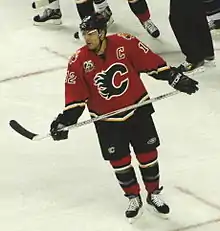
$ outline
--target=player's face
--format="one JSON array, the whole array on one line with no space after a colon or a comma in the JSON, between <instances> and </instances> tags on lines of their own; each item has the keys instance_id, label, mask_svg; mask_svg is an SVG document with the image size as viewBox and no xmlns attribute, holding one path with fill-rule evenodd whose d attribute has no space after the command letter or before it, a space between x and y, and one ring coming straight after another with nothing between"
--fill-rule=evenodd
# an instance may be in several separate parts
<instances>
[{"instance_id":1,"label":"player's face","mask_svg":"<svg viewBox=\"0 0 220 231\"><path fill-rule=\"evenodd\" d=\"M100 37L98 31L99 30L92 30L90 31L85 31L83 32L83 36L87 45L89 49L95 51L99 50L100 46L101 46Z\"/></svg>"}]
</instances>

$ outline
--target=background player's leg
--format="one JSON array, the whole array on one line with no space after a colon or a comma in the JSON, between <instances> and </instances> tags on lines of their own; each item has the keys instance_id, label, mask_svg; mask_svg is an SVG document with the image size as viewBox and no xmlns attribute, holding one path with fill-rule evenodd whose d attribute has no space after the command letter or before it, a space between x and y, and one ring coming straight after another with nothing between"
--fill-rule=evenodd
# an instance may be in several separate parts
<instances>
[{"instance_id":1,"label":"background player's leg","mask_svg":"<svg viewBox=\"0 0 220 231\"><path fill-rule=\"evenodd\" d=\"M205 61L209 61L214 60L214 52L213 43L210 31L209 25L207 21L207 17L205 17L206 13L205 5L200 1L199 2L198 8L199 8L198 14L198 18L196 21L196 27L198 28L198 32L197 35L200 39L199 41L202 48L203 54Z\"/></svg>"},{"instance_id":2,"label":"background player's leg","mask_svg":"<svg viewBox=\"0 0 220 231\"><path fill-rule=\"evenodd\" d=\"M48 5L43 12L43 14L39 14L33 17L34 26L35 25L41 25L46 23L50 23L58 25L62 24L62 23L61 19L62 15L60 8L59 0L56 0Z\"/></svg>"},{"instance_id":3,"label":"background player's leg","mask_svg":"<svg viewBox=\"0 0 220 231\"><path fill-rule=\"evenodd\" d=\"M209 26L210 30L219 29L220 29L220 0L203 0L205 5L206 11L207 17L208 15Z\"/></svg>"},{"instance_id":4,"label":"background player's leg","mask_svg":"<svg viewBox=\"0 0 220 231\"><path fill-rule=\"evenodd\" d=\"M152 37L157 38L160 34L159 30L153 22L151 21L150 16L150 12L148 6L146 2L146 0L128 0L128 3L131 10L136 16L139 20L143 26L148 32Z\"/></svg>"},{"instance_id":5,"label":"background player's leg","mask_svg":"<svg viewBox=\"0 0 220 231\"><path fill-rule=\"evenodd\" d=\"M206 50L213 51L212 41L206 18L206 14L204 10L204 6L202 0L193 0L195 1L187 0L183 1L179 0L171 0L170 3L170 17L169 15L170 24L172 28L176 38L183 53L186 57L186 60L179 67L182 72L190 72L196 70L202 69L204 64L204 60L206 59L207 53L212 53ZM204 44L206 44L207 48L204 48Z\"/></svg>"},{"instance_id":6,"label":"background player's leg","mask_svg":"<svg viewBox=\"0 0 220 231\"><path fill-rule=\"evenodd\" d=\"M95 11L93 3L93 0L76 0L76 4L77 10L81 20L85 17L88 16L92 15Z\"/></svg>"},{"instance_id":7,"label":"background player's leg","mask_svg":"<svg viewBox=\"0 0 220 231\"><path fill-rule=\"evenodd\" d=\"M109 27L114 21L112 16L112 12L108 4L107 0L94 0L94 4L97 12L101 13L107 20L108 22L107 26Z\"/></svg>"}]
</instances>

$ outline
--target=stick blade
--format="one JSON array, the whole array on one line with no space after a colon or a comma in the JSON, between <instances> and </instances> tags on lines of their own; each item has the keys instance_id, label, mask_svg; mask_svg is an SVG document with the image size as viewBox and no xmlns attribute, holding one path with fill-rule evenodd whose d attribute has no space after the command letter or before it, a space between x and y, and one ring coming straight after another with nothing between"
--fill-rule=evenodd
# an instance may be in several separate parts
<instances>
[{"instance_id":1,"label":"stick blade","mask_svg":"<svg viewBox=\"0 0 220 231\"><path fill-rule=\"evenodd\" d=\"M13 130L14 130L21 135L31 140L33 140L38 134L33 133L27 130L21 125L16 121L14 120L10 120L9 124Z\"/></svg>"}]
</instances>

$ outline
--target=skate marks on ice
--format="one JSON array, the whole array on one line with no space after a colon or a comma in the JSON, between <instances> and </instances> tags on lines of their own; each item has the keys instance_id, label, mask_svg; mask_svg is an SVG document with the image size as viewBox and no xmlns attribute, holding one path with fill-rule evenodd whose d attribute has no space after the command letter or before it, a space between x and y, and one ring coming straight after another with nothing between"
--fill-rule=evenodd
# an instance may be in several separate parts
<instances>
[{"instance_id":1,"label":"skate marks on ice","mask_svg":"<svg viewBox=\"0 0 220 231\"><path fill-rule=\"evenodd\" d=\"M150 216L146 217L145 220L146 218L145 222L141 221L145 215L142 215L142 217L134 223L132 224L131 225L135 227L139 230L143 230L158 231L158 230L165 231L191 231L198 230L198 228L206 228L207 226L215 224L220 223L220 218L216 218L208 220L203 222L199 222L194 224L180 226L176 228L164 228L167 226L163 223L160 223L158 220L154 219ZM173 225L171 223L170 227L175 225ZM217 231L217 229L213 230L211 231ZM151 223L150 225L148 224ZM166 222L168 222L167 220ZM205 229L201 229L203 230Z\"/></svg>"},{"instance_id":2,"label":"skate marks on ice","mask_svg":"<svg viewBox=\"0 0 220 231\"><path fill-rule=\"evenodd\" d=\"M208 220L204 222L199 223L186 226L181 227L176 229L168 230L171 231L183 231L190 230L194 230L198 228L199 228L213 224L219 223L220 222L220 218L215 218L217 219Z\"/></svg>"},{"instance_id":3,"label":"skate marks on ice","mask_svg":"<svg viewBox=\"0 0 220 231\"><path fill-rule=\"evenodd\" d=\"M67 60L69 59L71 55L69 55L63 54L57 51L53 50L48 47L44 46L46 47L41 47L42 50L46 50L45 51L50 53L54 55L64 59Z\"/></svg>"},{"instance_id":4,"label":"skate marks on ice","mask_svg":"<svg viewBox=\"0 0 220 231\"><path fill-rule=\"evenodd\" d=\"M220 205L216 204L213 203L204 198L203 198L198 195L197 195L188 189L180 186L176 186L175 188L179 191L182 192L182 193L192 197L193 198L208 206L217 210L220 212Z\"/></svg>"},{"instance_id":5,"label":"skate marks on ice","mask_svg":"<svg viewBox=\"0 0 220 231\"><path fill-rule=\"evenodd\" d=\"M56 67L50 68L42 70L41 70L30 72L24 74L12 76L11 77L7 77L3 79L0 80L0 84L3 83L15 80L19 80L25 78L31 77L42 74L49 73L64 69L67 67L65 66L60 66Z\"/></svg>"},{"instance_id":6,"label":"skate marks on ice","mask_svg":"<svg viewBox=\"0 0 220 231\"><path fill-rule=\"evenodd\" d=\"M58 66L47 68L41 70L31 71L26 73L13 76L2 78L4 79L0 79L0 84L3 83L9 82L11 81L18 80L26 78L32 77L43 74L54 72L61 70L65 70L67 67L67 65L61 65L59 66ZM70 56L58 52L54 50L52 50L48 47L41 47L41 49L47 52L63 59L68 60Z\"/></svg>"},{"instance_id":7,"label":"skate marks on ice","mask_svg":"<svg viewBox=\"0 0 220 231\"><path fill-rule=\"evenodd\" d=\"M144 206L145 210L143 214L132 226L141 231L143 230L158 231L158 230L165 231L193 231L197 230L202 231L209 229L213 231L218 231L220 226L220 205L215 204L187 189L183 187L179 186L175 186L169 193L167 193L166 197L170 206L171 211L166 220L159 218L156 214L150 213L148 209L146 209L148 205L146 203Z\"/></svg>"},{"instance_id":8,"label":"skate marks on ice","mask_svg":"<svg viewBox=\"0 0 220 231\"><path fill-rule=\"evenodd\" d=\"M220 205L215 204L211 202L204 198L203 198L189 190L189 189L179 186L175 186L175 190L176 189L180 192L186 195L191 197L201 203L207 206L220 212ZM201 222L200 222L193 224L185 226L175 229L169 230L172 231L180 231L191 230L205 226L209 226L208 225L220 223L220 217L216 217L218 218L211 219Z\"/></svg>"}]
</instances>

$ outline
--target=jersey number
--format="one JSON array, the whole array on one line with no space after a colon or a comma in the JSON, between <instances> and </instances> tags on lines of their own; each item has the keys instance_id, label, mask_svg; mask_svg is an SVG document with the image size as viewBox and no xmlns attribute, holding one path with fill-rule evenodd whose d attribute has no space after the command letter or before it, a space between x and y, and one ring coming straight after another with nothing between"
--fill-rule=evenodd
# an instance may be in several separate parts
<instances>
[{"instance_id":1,"label":"jersey number","mask_svg":"<svg viewBox=\"0 0 220 231\"><path fill-rule=\"evenodd\" d=\"M70 84L75 84L76 83L76 79L77 77L74 72L69 72L68 70L66 78L65 83Z\"/></svg>"},{"instance_id":2,"label":"jersey number","mask_svg":"<svg viewBox=\"0 0 220 231\"><path fill-rule=\"evenodd\" d=\"M138 45L138 47L144 51L144 53L148 53L149 49L146 45L141 42L139 42Z\"/></svg>"}]
</instances>

